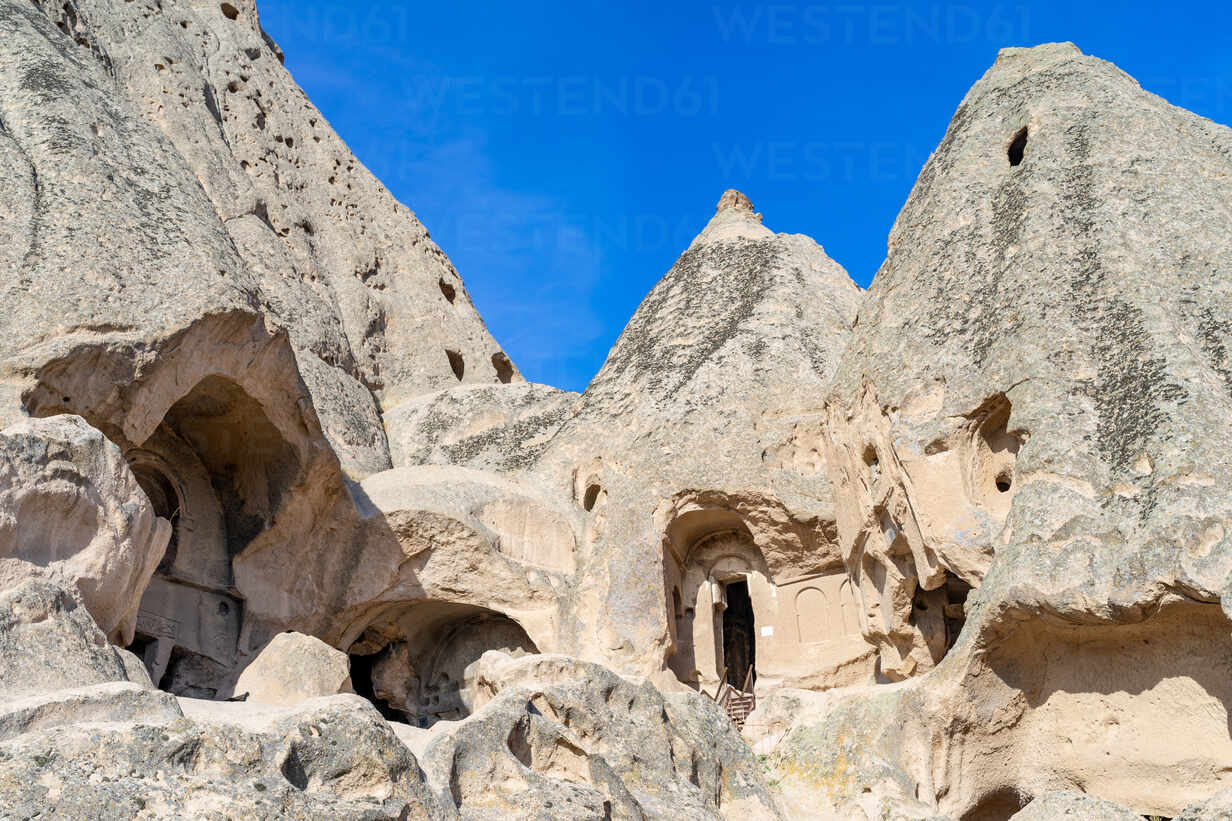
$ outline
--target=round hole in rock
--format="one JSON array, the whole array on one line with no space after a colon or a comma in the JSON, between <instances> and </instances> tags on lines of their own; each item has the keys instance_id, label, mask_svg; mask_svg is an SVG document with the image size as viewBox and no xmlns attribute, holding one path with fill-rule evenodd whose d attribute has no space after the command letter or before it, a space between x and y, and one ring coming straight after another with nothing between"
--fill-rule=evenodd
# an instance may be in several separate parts
<instances>
[{"instance_id":1,"label":"round hole in rock","mask_svg":"<svg viewBox=\"0 0 1232 821\"><path fill-rule=\"evenodd\" d=\"M513 368L512 363L506 354L499 352L492 355L491 360L499 381L506 384L510 383L513 375Z\"/></svg>"},{"instance_id":2,"label":"round hole in rock","mask_svg":"<svg viewBox=\"0 0 1232 821\"><path fill-rule=\"evenodd\" d=\"M457 380L462 381L465 370L465 364L461 353L457 351L447 350L446 353L451 368Z\"/></svg>"},{"instance_id":3,"label":"round hole in rock","mask_svg":"<svg viewBox=\"0 0 1232 821\"><path fill-rule=\"evenodd\" d=\"M1017 455L1025 435L1024 431L1008 429L1012 412L1011 402L1002 394L998 394L985 401L973 416L977 420L972 439L972 472L969 479L973 493L972 500L1001 519L1008 515L1012 497L1011 488L1014 482Z\"/></svg>"},{"instance_id":4,"label":"round hole in rock","mask_svg":"<svg viewBox=\"0 0 1232 821\"><path fill-rule=\"evenodd\" d=\"M590 484L586 490L583 501L583 506L586 511L592 511L597 501L601 488L599 484Z\"/></svg>"},{"instance_id":5,"label":"round hole in rock","mask_svg":"<svg viewBox=\"0 0 1232 821\"><path fill-rule=\"evenodd\" d=\"M1018 166L1023 160L1028 137L1028 129L1025 127L1014 135L1007 150L1007 156L1011 166Z\"/></svg>"},{"instance_id":6,"label":"round hole in rock","mask_svg":"<svg viewBox=\"0 0 1232 821\"><path fill-rule=\"evenodd\" d=\"M239 12L237 8L230 3L223 2L220 6L221 11L226 18L230 20L237 20Z\"/></svg>"},{"instance_id":7,"label":"round hole in rock","mask_svg":"<svg viewBox=\"0 0 1232 821\"><path fill-rule=\"evenodd\" d=\"M438 280L438 285L442 293L448 302L452 304L455 302L456 294L456 290L453 285L447 282L443 278Z\"/></svg>"}]
</instances>

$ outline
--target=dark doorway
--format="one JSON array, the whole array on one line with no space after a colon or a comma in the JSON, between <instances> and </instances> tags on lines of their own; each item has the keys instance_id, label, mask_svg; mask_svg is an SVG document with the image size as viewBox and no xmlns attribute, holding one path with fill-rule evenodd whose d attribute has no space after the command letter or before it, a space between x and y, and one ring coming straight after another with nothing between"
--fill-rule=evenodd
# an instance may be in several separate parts
<instances>
[{"instance_id":1,"label":"dark doorway","mask_svg":"<svg viewBox=\"0 0 1232 821\"><path fill-rule=\"evenodd\" d=\"M737 689L743 688L747 679L750 690L755 682L755 638L754 615L747 580L725 584L727 606L723 614L723 637L724 659L727 669L727 682Z\"/></svg>"}]
</instances>

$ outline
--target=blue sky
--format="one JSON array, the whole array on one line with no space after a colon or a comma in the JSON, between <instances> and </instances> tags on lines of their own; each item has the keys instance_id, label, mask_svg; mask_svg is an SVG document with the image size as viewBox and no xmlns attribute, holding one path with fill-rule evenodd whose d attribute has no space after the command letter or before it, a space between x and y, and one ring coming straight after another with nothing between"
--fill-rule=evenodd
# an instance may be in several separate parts
<instances>
[{"instance_id":1,"label":"blue sky","mask_svg":"<svg viewBox=\"0 0 1232 821\"><path fill-rule=\"evenodd\" d=\"M344 2L340 0L260 0L261 22L284 50L291 73L365 165L417 214L457 267L493 334L530 380L583 390L641 300L706 222L724 188L744 190L774 231L807 233L865 287L884 258L887 234L920 169L966 90L982 75L1001 47L1071 39L1086 53L1109 59L1166 99L1225 124L1232 122L1232 15L1225 4L931 2L910 3L568 2Z\"/></svg>"}]
</instances>

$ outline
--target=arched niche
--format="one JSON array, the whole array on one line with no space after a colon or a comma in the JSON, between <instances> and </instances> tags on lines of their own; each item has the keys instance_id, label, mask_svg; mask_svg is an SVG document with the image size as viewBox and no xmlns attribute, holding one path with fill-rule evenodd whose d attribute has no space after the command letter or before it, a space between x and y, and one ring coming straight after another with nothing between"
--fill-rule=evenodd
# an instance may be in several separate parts
<instances>
[{"instance_id":1,"label":"arched niche","mask_svg":"<svg viewBox=\"0 0 1232 821\"><path fill-rule=\"evenodd\" d=\"M684 516L679 528L669 532L669 540L695 537L696 541L682 551L678 584L681 605L676 623L676 640L668 664L680 681L690 686L712 692L725 677L737 687L756 679L757 637L757 608L764 605L772 589L764 559L743 524L729 515L731 511L695 511ZM677 587L673 587L671 602L674 612ZM754 669L753 675L746 675L748 666ZM666 572L673 571L669 560Z\"/></svg>"},{"instance_id":2,"label":"arched niche","mask_svg":"<svg viewBox=\"0 0 1232 821\"><path fill-rule=\"evenodd\" d=\"M816 643L834 638L836 633L834 628L829 600L819 587L810 585L799 589L795 596L795 615L798 642L802 644Z\"/></svg>"},{"instance_id":3,"label":"arched niche","mask_svg":"<svg viewBox=\"0 0 1232 821\"><path fill-rule=\"evenodd\" d=\"M293 599L293 586L302 575L284 572L336 500L345 514L345 491L336 453L328 444L287 332L269 327L263 315L243 308L209 313L159 339L123 335L100 343L80 342L39 367L20 397L27 414L38 418L65 413L78 414L122 448L154 504L173 517L176 535L142 600L133 648L148 663L155 681L174 692L206 696L227 694L238 662L248 650L246 629L263 635L286 625L282 603ZM242 554L271 547L283 550L276 572L256 580L236 578L232 561ZM261 590L261 598L245 602L240 588Z\"/></svg>"},{"instance_id":4,"label":"arched niche","mask_svg":"<svg viewBox=\"0 0 1232 821\"><path fill-rule=\"evenodd\" d=\"M474 605L435 601L428 601L387 607L379 617L370 622L349 649L353 683L357 693L370 699L387 717L427 727L441 720L455 720L469 715L473 706L475 663L488 650L500 650L516 655L540 652L536 644L518 621L498 611Z\"/></svg>"},{"instance_id":5,"label":"arched niche","mask_svg":"<svg viewBox=\"0 0 1232 821\"><path fill-rule=\"evenodd\" d=\"M762 688L784 686L818 689L850 683L871 672L871 648L860 635L859 607L845 571L840 565L793 576L783 573L793 566L780 563L778 577L741 516L730 509L694 509L674 519L666 528L664 565L665 605L674 626L672 648L666 663L682 683L712 693L725 680L737 688L752 682ZM683 607L676 608L676 589ZM753 671L751 675L741 674L748 665Z\"/></svg>"},{"instance_id":6,"label":"arched niche","mask_svg":"<svg viewBox=\"0 0 1232 821\"><path fill-rule=\"evenodd\" d=\"M130 467L160 516L172 521L175 533L141 602L133 645L159 686L180 695L214 697L226 691L235 665L245 612L244 601L235 595L232 559L271 524L285 495L300 471L299 456L270 420L263 407L232 379L218 375L207 376L171 406L160 424L144 442L126 452Z\"/></svg>"},{"instance_id":7,"label":"arched niche","mask_svg":"<svg viewBox=\"0 0 1232 821\"><path fill-rule=\"evenodd\" d=\"M285 494L299 473L300 463L296 450L273 424L261 404L229 378L215 375L204 379L168 411L164 423L191 447L206 469L224 515L228 553L235 556L263 530L269 526Z\"/></svg>"}]
</instances>

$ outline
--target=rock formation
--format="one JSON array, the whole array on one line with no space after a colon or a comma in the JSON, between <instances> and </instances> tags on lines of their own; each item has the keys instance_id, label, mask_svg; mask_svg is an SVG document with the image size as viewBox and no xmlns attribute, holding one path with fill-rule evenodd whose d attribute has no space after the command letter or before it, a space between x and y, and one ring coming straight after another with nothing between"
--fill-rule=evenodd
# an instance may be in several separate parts
<instances>
[{"instance_id":1,"label":"rock formation","mask_svg":"<svg viewBox=\"0 0 1232 821\"><path fill-rule=\"evenodd\" d=\"M537 480L571 499L581 528L577 582L577 627L561 648L654 675L666 661L682 682L715 690L726 668L737 687L748 673L717 655L714 616L734 583L764 624L756 640L746 624L743 653L758 655L757 677L776 682L820 685L846 680L842 670L868 656L854 620L843 621L843 575L834 525L835 512L821 452L821 399L837 364L860 299L859 289L811 238L771 233L744 196L732 191L722 197L714 217L640 306L570 419L552 439L532 471Z\"/></svg>"},{"instance_id":2,"label":"rock formation","mask_svg":"<svg viewBox=\"0 0 1232 821\"><path fill-rule=\"evenodd\" d=\"M277 634L242 672L236 682L235 690L243 699L274 706L294 706L312 698L352 692L349 669L349 660L345 654L314 637L291 632Z\"/></svg>"},{"instance_id":3,"label":"rock formation","mask_svg":"<svg viewBox=\"0 0 1232 821\"><path fill-rule=\"evenodd\" d=\"M771 232L743 193L726 191L711 220L642 303L583 395L527 383L487 333L457 273L415 217L362 168L286 73L250 2L0 0L0 265L6 272L0 332L0 788L3 817L561 819L1228 818L1232 663L1231 484L1232 133L1143 92L1128 75L1065 44L1006 50L965 98L891 231L887 259L865 295L813 239Z\"/></svg>"},{"instance_id":4,"label":"rock formation","mask_svg":"<svg viewBox=\"0 0 1232 821\"><path fill-rule=\"evenodd\" d=\"M891 231L889 253L864 303L827 402L826 453L834 479L839 538L848 574L859 587L864 635L878 647L878 673L906 685L840 699L796 722L776 748L805 790L825 768L804 772L796 737L863 739L851 761L852 774L961 817L1005 817L1041 793L1072 788L1168 818L1225 785L1224 764L1232 750L1227 721L1229 497L1216 490L1232 479L1227 419L1232 383L1226 365L1231 255L1224 231L1232 201L1232 133L1148 94L1121 71L1066 44L1006 50L964 100Z\"/></svg>"},{"instance_id":5,"label":"rock formation","mask_svg":"<svg viewBox=\"0 0 1232 821\"><path fill-rule=\"evenodd\" d=\"M9 587L28 577L48 578L75 589L96 623L122 646L132 643L140 600L165 552L172 532L171 524L158 516L117 446L78 417L65 415L46 419L23 420L0 432L0 586Z\"/></svg>"}]
</instances>

